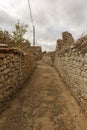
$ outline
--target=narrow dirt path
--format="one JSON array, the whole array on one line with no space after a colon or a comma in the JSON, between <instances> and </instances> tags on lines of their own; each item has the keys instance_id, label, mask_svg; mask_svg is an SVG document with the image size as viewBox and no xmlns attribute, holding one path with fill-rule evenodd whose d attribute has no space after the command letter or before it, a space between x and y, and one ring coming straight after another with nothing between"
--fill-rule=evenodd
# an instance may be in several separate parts
<instances>
[{"instance_id":1,"label":"narrow dirt path","mask_svg":"<svg viewBox=\"0 0 87 130\"><path fill-rule=\"evenodd\" d=\"M0 130L87 130L87 120L84 115L81 111L76 101L70 93L69 91L59 76L55 69L47 65L41 61L40 60L37 64L37 67L31 79L26 82L23 90L18 94L17 95L15 99L11 101L10 108L9 108L1 115L0 120Z\"/></svg>"}]
</instances>

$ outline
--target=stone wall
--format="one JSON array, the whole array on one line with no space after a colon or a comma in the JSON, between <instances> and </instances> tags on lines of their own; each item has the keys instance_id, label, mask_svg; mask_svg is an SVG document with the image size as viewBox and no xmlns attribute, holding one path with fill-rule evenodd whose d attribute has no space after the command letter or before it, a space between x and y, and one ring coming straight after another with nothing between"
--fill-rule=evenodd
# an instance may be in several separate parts
<instances>
[{"instance_id":1,"label":"stone wall","mask_svg":"<svg viewBox=\"0 0 87 130\"><path fill-rule=\"evenodd\" d=\"M48 65L53 66L54 60L54 58L55 52L49 52L44 54L43 55L43 59L42 57L43 62L47 63Z\"/></svg>"},{"instance_id":2,"label":"stone wall","mask_svg":"<svg viewBox=\"0 0 87 130\"><path fill-rule=\"evenodd\" d=\"M59 44L57 40L57 45L55 59L54 65L57 70L64 81L71 91L71 92L77 100L79 104L80 104L82 109L85 113L87 116L87 52L86 54L87 50L86 46L87 42L86 43L87 36L86 39L82 38L80 39L75 43L73 41L73 47L72 47L70 42L67 50L66 41L64 43L64 40L62 45L61 43L61 48L62 49L58 48L60 44L60 41ZM84 40L82 42L82 39ZM63 49L64 51L61 50Z\"/></svg>"},{"instance_id":3,"label":"stone wall","mask_svg":"<svg viewBox=\"0 0 87 130\"><path fill-rule=\"evenodd\" d=\"M41 46L32 46L27 50L30 51L32 54L33 52L33 56L34 55L36 60L41 60L43 56L42 51L42 50Z\"/></svg>"},{"instance_id":4,"label":"stone wall","mask_svg":"<svg viewBox=\"0 0 87 130\"><path fill-rule=\"evenodd\" d=\"M6 104L7 100L11 97L13 93L15 93L18 88L21 88L22 85L27 78L28 77L29 77L34 70L35 66L35 59L34 59L32 54L30 53L24 54L24 53L19 51L15 49L9 48L0 48L0 113L3 110Z\"/></svg>"}]
</instances>

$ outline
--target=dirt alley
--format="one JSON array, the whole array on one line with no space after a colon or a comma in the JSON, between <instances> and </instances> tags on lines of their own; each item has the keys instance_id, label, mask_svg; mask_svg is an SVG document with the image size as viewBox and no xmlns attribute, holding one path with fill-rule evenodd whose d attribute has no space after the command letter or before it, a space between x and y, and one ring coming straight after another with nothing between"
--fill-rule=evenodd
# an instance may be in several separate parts
<instances>
[{"instance_id":1,"label":"dirt alley","mask_svg":"<svg viewBox=\"0 0 87 130\"><path fill-rule=\"evenodd\" d=\"M81 111L79 106L74 98L70 93L70 92L59 76L55 69L46 64L41 61L40 60L37 64L37 67L30 80L27 80L27 81L24 86L24 87L16 96L11 102L10 105L10 107L4 111L0 117L0 130L87 130L87 120L85 116Z\"/></svg>"}]
</instances>

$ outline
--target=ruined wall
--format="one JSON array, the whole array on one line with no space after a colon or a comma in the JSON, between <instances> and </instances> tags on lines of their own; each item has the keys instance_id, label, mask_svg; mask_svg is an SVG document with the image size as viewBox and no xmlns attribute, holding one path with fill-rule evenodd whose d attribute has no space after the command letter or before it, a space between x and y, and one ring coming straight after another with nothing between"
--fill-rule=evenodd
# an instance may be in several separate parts
<instances>
[{"instance_id":1,"label":"ruined wall","mask_svg":"<svg viewBox=\"0 0 87 130\"><path fill-rule=\"evenodd\" d=\"M42 50L41 46L32 46L27 50L30 51L32 54L33 52L33 56L34 55L36 60L41 60L43 56L42 51Z\"/></svg>"},{"instance_id":2,"label":"ruined wall","mask_svg":"<svg viewBox=\"0 0 87 130\"><path fill-rule=\"evenodd\" d=\"M43 62L47 63L48 65L53 66L54 60L54 58L55 52L49 52L44 54L43 55L43 59L42 57Z\"/></svg>"},{"instance_id":3,"label":"ruined wall","mask_svg":"<svg viewBox=\"0 0 87 130\"><path fill-rule=\"evenodd\" d=\"M84 40L84 38L79 39L76 43L76 45L73 41L73 44L71 39L71 43L69 38L68 47L67 49L66 42L67 41L62 40L60 40L64 42L62 44L58 43L58 40L57 42L57 46L56 50L55 61L54 65L57 70L62 78L65 82L71 91L71 92L77 100L79 104L80 104L82 109L83 109L87 116L87 52L86 54L87 50L87 36ZM68 37L68 33L66 32L67 37ZM61 50L60 48L61 45Z\"/></svg>"},{"instance_id":4,"label":"ruined wall","mask_svg":"<svg viewBox=\"0 0 87 130\"><path fill-rule=\"evenodd\" d=\"M15 93L18 88L21 88L21 86L27 78L28 77L29 77L34 70L35 66L35 59L34 59L32 54L31 53L25 54L17 50L16 50L9 48L0 48L0 113L3 110L6 104L6 101L10 98L13 93Z\"/></svg>"}]
</instances>

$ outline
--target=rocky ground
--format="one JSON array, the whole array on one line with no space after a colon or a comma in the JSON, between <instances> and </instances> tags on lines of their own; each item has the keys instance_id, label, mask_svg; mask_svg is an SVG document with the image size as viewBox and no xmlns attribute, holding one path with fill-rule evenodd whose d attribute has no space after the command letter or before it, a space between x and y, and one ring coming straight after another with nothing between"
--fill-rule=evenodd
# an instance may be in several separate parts
<instances>
[{"instance_id":1,"label":"rocky ground","mask_svg":"<svg viewBox=\"0 0 87 130\"><path fill-rule=\"evenodd\" d=\"M0 130L87 130L87 120L85 116L81 111L79 106L74 98L62 80L59 76L55 69L49 66L41 61L40 60L37 64L37 67L34 73L33 74L31 79L26 82L23 89L16 95L15 99L13 99L9 105L10 107L3 112L1 116L0 114Z\"/></svg>"}]
</instances>

